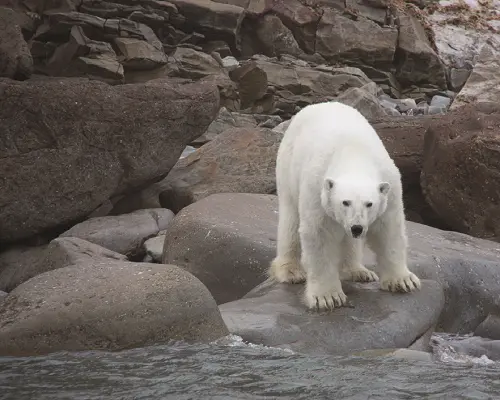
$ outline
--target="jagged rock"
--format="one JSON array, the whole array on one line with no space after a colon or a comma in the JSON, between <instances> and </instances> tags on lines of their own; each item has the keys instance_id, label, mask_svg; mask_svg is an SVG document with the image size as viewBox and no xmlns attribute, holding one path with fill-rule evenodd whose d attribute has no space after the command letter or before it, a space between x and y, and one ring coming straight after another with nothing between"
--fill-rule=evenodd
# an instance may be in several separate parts
<instances>
[{"instance_id":1,"label":"jagged rock","mask_svg":"<svg viewBox=\"0 0 500 400\"><path fill-rule=\"evenodd\" d=\"M266 73L268 85L274 87L274 106L277 114L286 119L291 118L301 108L309 104L325 101L331 101L350 87L361 87L371 82L362 71L356 68L351 69L327 67L322 66L315 68L311 67L305 62L300 62L292 60L288 62L281 62L263 56L253 57L257 65Z\"/></svg>"},{"instance_id":2,"label":"jagged rock","mask_svg":"<svg viewBox=\"0 0 500 400\"><path fill-rule=\"evenodd\" d=\"M33 72L33 60L28 45L24 39L15 13L12 9L4 7L0 7L0 77L5 77L13 79L22 80L28 79Z\"/></svg>"},{"instance_id":3,"label":"jagged rock","mask_svg":"<svg viewBox=\"0 0 500 400\"><path fill-rule=\"evenodd\" d=\"M0 219L1 223L0 242L19 240L56 227L60 229L85 217L110 197L136 190L164 177L171 169L187 144L205 132L219 110L219 96L215 85L207 82L188 84L172 80L156 80L144 84L111 86L101 82L84 79L60 78L45 79L21 82L0 80L0 124L3 128L3 140L0 144L0 180L3 184L0 193Z\"/></svg>"},{"instance_id":4,"label":"jagged rock","mask_svg":"<svg viewBox=\"0 0 500 400\"><path fill-rule=\"evenodd\" d=\"M92 40L85 36L83 29L79 26L72 26L68 42L56 48L52 56L48 61L43 69L47 74L55 76L65 76L70 77L83 76L111 83L123 81L124 71L122 65L118 62L115 51L109 43Z\"/></svg>"},{"instance_id":5,"label":"jagged rock","mask_svg":"<svg viewBox=\"0 0 500 400\"><path fill-rule=\"evenodd\" d=\"M132 38L116 38L114 42L119 51L119 59L124 68L134 70L150 70L161 66L167 64L167 58L164 52L154 47L145 41Z\"/></svg>"},{"instance_id":6,"label":"jagged rock","mask_svg":"<svg viewBox=\"0 0 500 400\"><path fill-rule=\"evenodd\" d=\"M464 86L456 97L450 108L451 109L456 109L466 104L471 104L483 102L489 102L497 104L500 100L500 40L496 42L492 40L482 46L473 69L469 77Z\"/></svg>"},{"instance_id":7,"label":"jagged rock","mask_svg":"<svg viewBox=\"0 0 500 400\"><path fill-rule=\"evenodd\" d=\"M172 57L176 64L177 70L176 75L183 78L194 79L198 79L213 75L222 73L222 68L212 56L196 50L185 47L178 47L172 56Z\"/></svg>"},{"instance_id":8,"label":"jagged rock","mask_svg":"<svg viewBox=\"0 0 500 400\"><path fill-rule=\"evenodd\" d=\"M360 88L354 87L355 88L350 88L336 98L336 101L349 105L357 109L365 117L370 120L387 115L387 113L377 98L375 93L377 88L376 83L372 82Z\"/></svg>"},{"instance_id":9,"label":"jagged rock","mask_svg":"<svg viewBox=\"0 0 500 400\"><path fill-rule=\"evenodd\" d=\"M170 0L169 2L175 5L188 23L196 29L210 36L218 37L222 36L226 37L232 46L239 47L238 38L238 34L245 12L244 8L230 4L225 4L213 1L185 0Z\"/></svg>"},{"instance_id":10,"label":"jagged rock","mask_svg":"<svg viewBox=\"0 0 500 400\"><path fill-rule=\"evenodd\" d=\"M436 52L432 49L424 29L420 22L413 16L399 12L399 34L396 52L396 65L397 71L396 75L399 81L403 84L418 84L427 83L434 84L441 88L446 88L446 74L445 67Z\"/></svg>"},{"instance_id":11,"label":"jagged rock","mask_svg":"<svg viewBox=\"0 0 500 400\"><path fill-rule=\"evenodd\" d=\"M266 14L258 20L255 31L256 37L259 40L263 50L263 54L272 57L288 54L298 57L304 53L298 44L291 30L284 25L280 18L272 14Z\"/></svg>"},{"instance_id":12,"label":"jagged rock","mask_svg":"<svg viewBox=\"0 0 500 400\"><path fill-rule=\"evenodd\" d=\"M381 27L377 24L361 16L355 21L344 16L339 12L325 7L316 33L316 51L326 59L330 61L344 60L350 63L364 63L373 66L389 66L392 62L395 53L398 36L397 28L393 27ZM369 31L369 39L366 38Z\"/></svg>"},{"instance_id":13,"label":"jagged rock","mask_svg":"<svg viewBox=\"0 0 500 400\"><path fill-rule=\"evenodd\" d=\"M263 98L267 92L268 86L268 81L266 72L261 68L257 64L255 61L250 61L230 71L229 74L230 78L238 84L238 89L241 102L241 108L244 109L250 107L255 102Z\"/></svg>"}]
</instances>

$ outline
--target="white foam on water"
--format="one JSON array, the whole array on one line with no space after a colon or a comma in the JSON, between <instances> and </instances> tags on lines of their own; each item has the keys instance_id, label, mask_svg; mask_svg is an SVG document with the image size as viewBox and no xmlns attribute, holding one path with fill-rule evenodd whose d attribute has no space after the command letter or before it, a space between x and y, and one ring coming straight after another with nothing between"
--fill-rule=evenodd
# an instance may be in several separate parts
<instances>
[{"instance_id":1,"label":"white foam on water","mask_svg":"<svg viewBox=\"0 0 500 400\"><path fill-rule=\"evenodd\" d=\"M433 353L437 360L444 363L457 364L479 365L483 366L497 364L496 362L490 359L484 354L479 357L469 355L457 352L455 348L450 343L451 341L456 342L462 340L467 340L473 336L473 334L464 335L460 335L445 333L433 333L431 340L431 344L433 351Z\"/></svg>"},{"instance_id":2,"label":"white foam on water","mask_svg":"<svg viewBox=\"0 0 500 400\"><path fill-rule=\"evenodd\" d=\"M249 343L251 342L245 342L242 337L237 335L231 334L210 343L212 344L221 345L232 347L245 347L255 349L262 349L274 351L277 351L281 353L292 354L297 354L290 349L278 347L267 346L259 344Z\"/></svg>"}]
</instances>

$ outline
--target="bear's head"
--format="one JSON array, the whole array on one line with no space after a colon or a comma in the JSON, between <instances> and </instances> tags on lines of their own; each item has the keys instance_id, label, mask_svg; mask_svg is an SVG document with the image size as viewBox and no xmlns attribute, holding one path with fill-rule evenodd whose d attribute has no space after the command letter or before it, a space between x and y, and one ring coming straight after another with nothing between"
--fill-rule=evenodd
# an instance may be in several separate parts
<instances>
[{"instance_id":1,"label":"bear's head","mask_svg":"<svg viewBox=\"0 0 500 400\"><path fill-rule=\"evenodd\" d=\"M347 234L355 238L361 238L365 236L370 226L380 215L384 213L387 207L388 194L390 190L390 184L387 182L383 182L368 180L361 181L357 180L332 179L327 177L324 181L321 197L321 203L326 213L343 227Z\"/></svg>"}]
</instances>

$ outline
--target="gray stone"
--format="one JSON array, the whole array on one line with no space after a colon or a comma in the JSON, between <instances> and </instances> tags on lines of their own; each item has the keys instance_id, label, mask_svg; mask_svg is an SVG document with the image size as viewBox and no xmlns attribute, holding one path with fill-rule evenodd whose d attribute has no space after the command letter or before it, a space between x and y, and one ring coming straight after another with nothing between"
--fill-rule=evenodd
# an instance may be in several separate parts
<instances>
[{"instance_id":1,"label":"gray stone","mask_svg":"<svg viewBox=\"0 0 500 400\"><path fill-rule=\"evenodd\" d=\"M149 70L160 67L167 64L167 58L163 50L155 47L146 41L133 38L115 38L114 42L119 51L119 59L121 63L126 69L137 70Z\"/></svg>"},{"instance_id":2,"label":"gray stone","mask_svg":"<svg viewBox=\"0 0 500 400\"><path fill-rule=\"evenodd\" d=\"M436 95L432 97L430 105L432 107L434 106L439 107L443 107L446 109L450 106L451 102L451 99L448 97L437 95Z\"/></svg>"},{"instance_id":3,"label":"gray stone","mask_svg":"<svg viewBox=\"0 0 500 400\"><path fill-rule=\"evenodd\" d=\"M426 107L426 114L433 115L442 114L446 114L447 112L447 107L445 106L431 106L433 105Z\"/></svg>"},{"instance_id":4,"label":"gray stone","mask_svg":"<svg viewBox=\"0 0 500 400\"><path fill-rule=\"evenodd\" d=\"M0 305L0 356L28 356L59 351L104 350L119 350L164 343L173 340L183 340L189 342L209 342L224 336L228 333L216 304L209 291L199 280L176 266L125 262L104 262L95 260L44 273L18 286Z\"/></svg>"},{"instance_id":5,"label":"gray stone","mask_svg":"<svg viewBox=\"0 0 500 400\"><path fill-rule=\"evenodd\" d=\"M225 68L229 69L238 67L240 65L238 60L234 57L232 56L227 56L222 59L224 68Z\"/></svg>"},{"instance_id":6,"label":"gray stone","mask_svg":"<svg viewBox=\"0 0 500 400\"><path fill-rule=\"evenodd\" d=\"M142 84L111 85L83 78L45 78L20 82L0 79L0 124L3 128L0 146L0 180L2 188L0 192L0 219L1 223L0 242L11 242L32 236L53 228L72 224L84 218L111 197L134 191L164 177L176 163L184 147L205 131L219 110L219 93L215 84L208 82L189 83L173 79L161 79Z\"/></svg>"},{"instance_id":7,"label":"gray stone","mask_svg":"<svg viewBox=\"0 0 500 400\"><path fill-rule=\"evenodd\" d=\"M241 298L245 294L264 280L270 259L274 252L277 217L277 200L275 196L252 194L230 193L211 195L185 208L177 214L166 232L162 263L175 263L200 279L208 288L218 303L223 303Z\"/></svg>"},{"instance_id":8,"label":"gray stone","mask_svg":"<svg viewBox=\"0 0 500 400\"><path fill-rule=\"evenodd\" d=\"M12 248L0 254L0 290L11 291L22 283L36 276L45 272L73 265L82 261L87 261L105 260L112 261L121 260L126 261L127 257L123 255L78 238L72 237L58 238L53 240L47 245L34 247L18 246Z\"/></svg>"},{"instance_id":9,"label":"gray stone","mask_svg":"<svg viewBox=\"0 0 500 400\"><path fill-rule=\"evenodd\" d=\"M139 210L131 213L117 216L107 216L90 219L76 225L59 236L60 237L76 237L128 256L130 258L143 257L144 249L143 245L146 240L157 235L159 231L166 229L168 225L174 217L173 212L167 209L159 209Z\"/></svg>"},{"instance_id":10,"label":"gray stone","mask_svg":"<svg viewBox=\"0 0 500 400\"><path fill-rule=\"evenodd\" d=\"M219 307L225 322L231 333L241 336L243 340L267 346L287 348L298 352L319 355L343 355L370 349L380 349L400 347L407 348L422 335L436 324L444 304L444 295L442 287L434 281L422 281L422 290L409 294L396 294L380 291L378 283L374 284L342 283L351 305L328 313L317 314L308 311L302 300L303 285L281 284L266 281L246 295L243 299L224 304Z\"/></svg>"},{"instance_id":11,"label":"gray stone","mask_svg":"<svg viewBox=\"0 0 500 400\"><path fill-rule=\"evenodd\" d=\"M145 241L144 246L146 251L146 255L150 257L153 262L161 263L165 239L165 235L159 235Z\"/></svg>"},{"instance_id":12,"label":"gray stone","mask_svg":"<svg viewBox=\"0 0 500 400\"><path fill-rule=\"evenodd\" d=\"M183 78L192 79L199 79L211 75L220 73L222 69L218 62L210 55L187 47L178 47L171 57L175 62L177 71L176 75Z\"/></svg>"},{"instance_id":13,"label":"gray stone","mask_svg":"<svg viewBox=\"0 0 500 400\"><path fill-rule=\"evenodd\" d=\"M2 302L8 294L6 292L0 291L0 302Z\"/></svg>"}]
</instances>

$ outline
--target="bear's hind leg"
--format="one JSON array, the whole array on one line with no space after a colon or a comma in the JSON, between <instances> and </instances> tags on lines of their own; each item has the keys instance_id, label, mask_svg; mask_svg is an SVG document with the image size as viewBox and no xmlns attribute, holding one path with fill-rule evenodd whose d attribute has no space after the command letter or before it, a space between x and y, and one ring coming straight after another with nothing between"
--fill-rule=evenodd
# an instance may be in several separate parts
<instances>
[{"instance_id":1,"label":"bear's hind leg","mask_svg":"<svg viewBox=\"0 0 500 400\"><path fill-rule=\"evenodd\" d=\"M365 243L363 239L355 239L345 234L342 245L342 261L341 280L349 280L359 282L369 282L378 281L378 277L375 272L371 271L362 264L363 250Z\"/></svg>"},{"instance_id":2,"label":"bear's hind leg","mask_svg":"<svg viewBox=\"0 0 500 400\"><path fill-rule=\"evenodd\" d=\"M402 205L393 210L389 210L367 231L367 243L376 255L378 269L380 276L380 285L383 290L395 292L409 292L421 288L420 279L407 268L407 240L404 216L401 216Z\"/></svg>"},{"instance_id":3,"label":"bear's hind leg","mask_svg":"<svg viewBox=\"0 0 500 400\"><path fill-rule=\"evenodd\" d=\"M301 262L306 272L307 276L304 297L305 304L309 309L324 310L340 307L346 304L347 298L343 291L340 279L340 272L341 256L340 249L341 239L337 241L333 240L329 232L325 231L323 224L323 218L315 213L306 211L303 216L299 232L302 249L302 255Z\"/></svg>"},{"instance_id":4,"label":"bear's hind leg","mask_svg":"<svg viewBox=\"0 0 500 400\"><path fill-rule=\"evenodd\" d=\"M277 254L275 258L271 263L268 273L271 278L281 283L300 283L306 281L306 274L300 263L300 242L298 230L299 226L299 217L297 207L288 199L283 195L278 198L279 204L279 214L277 242Z\"/></svg>"}]
</instances>

